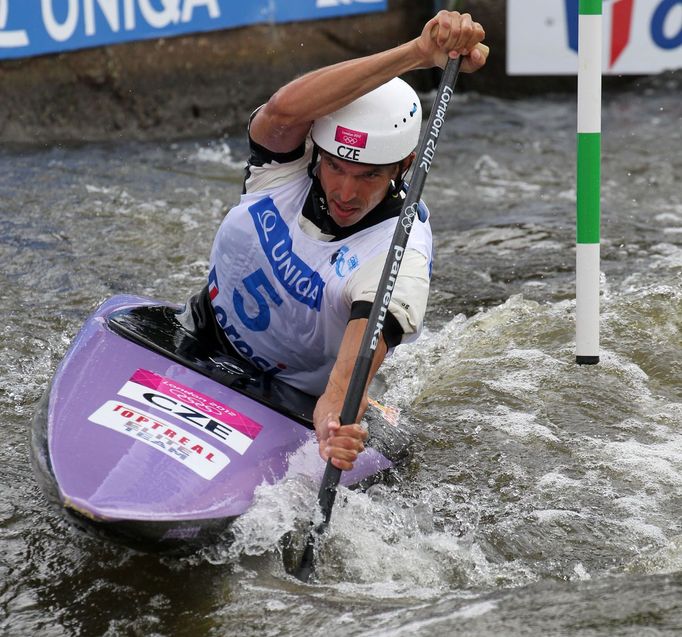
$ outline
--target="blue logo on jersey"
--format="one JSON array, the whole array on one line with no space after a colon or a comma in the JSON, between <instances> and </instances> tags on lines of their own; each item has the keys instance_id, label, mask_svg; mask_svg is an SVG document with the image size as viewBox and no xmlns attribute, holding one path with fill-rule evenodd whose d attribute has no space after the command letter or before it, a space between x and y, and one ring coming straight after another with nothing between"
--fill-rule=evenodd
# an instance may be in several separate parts
<instances>
[{"instance_id":1,"label":"blue logo on jersey","mask_svg":"<svg viewBox=\"0 0 682 637\"><path fill-rule=\"evenodd\" d=\"M346 274L351 272L360 265L357 255L346 256L349 251L348 246L344 245L333 254L330 260L330 263L335 266L336 275L340 278L344 278Z\"/></svg>"},{"instance_id":2,"label":"blue logo on jersey","mask_svg":"<svg viewBox=\"0 0 682 637\"><path fill-rule=\"evenodd\" d=\"M290 296L314 310L320 311L325 283L319 273L315 271L293 252L292 241L288 227L271 198L267 197L249 207L261 245L276 277Z\"/></svg>"}]
</instances>

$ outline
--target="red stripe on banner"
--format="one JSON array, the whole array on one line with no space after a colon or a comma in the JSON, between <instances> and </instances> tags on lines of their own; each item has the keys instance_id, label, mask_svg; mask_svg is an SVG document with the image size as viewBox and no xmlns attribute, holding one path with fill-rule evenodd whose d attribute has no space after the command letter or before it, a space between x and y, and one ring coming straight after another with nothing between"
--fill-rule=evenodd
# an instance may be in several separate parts
<instances>
[{"instance_id":1,"label":"red stripe on banner","mask_svg":"<svg viewBox=\"0 0 682 637\"><path fill-rule=\"evenodd\" d=\"M613 5L613 9L611 39L610 66L612 67L626 47L630 39L630 35L634 0L616 0Z\"/></svg>"}]
</instances>

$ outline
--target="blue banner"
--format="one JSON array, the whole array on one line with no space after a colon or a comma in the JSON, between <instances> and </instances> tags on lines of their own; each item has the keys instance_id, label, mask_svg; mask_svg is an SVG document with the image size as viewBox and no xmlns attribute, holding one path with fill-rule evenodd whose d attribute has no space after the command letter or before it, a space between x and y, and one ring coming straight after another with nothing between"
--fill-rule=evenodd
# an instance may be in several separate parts
<instances>
[{"instance_id":1,"label":"blue banner","mask_svg":"<svg viewBox=\"0 0 682 637\"><path fill-rule=\"evenodd\" d=\"M386 10L388 0L0 0L0 59L19 58L139 40L174 36L191 33L233 28L258 23L272 23L310 20Z\"/></svg>"}]
</instances>

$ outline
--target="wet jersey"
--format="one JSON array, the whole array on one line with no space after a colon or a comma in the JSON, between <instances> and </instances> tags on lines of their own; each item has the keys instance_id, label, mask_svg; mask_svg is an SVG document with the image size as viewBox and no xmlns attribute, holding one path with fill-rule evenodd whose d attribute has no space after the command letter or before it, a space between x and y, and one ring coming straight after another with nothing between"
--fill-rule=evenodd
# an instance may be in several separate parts
<instances>
[{"instance_id":1,"label":"wet jersey","mask_svg":"<svg viewBox=\"0 0 682 637\"><path fill-rule=\"evenodd\" d=\"M331 240L311 232L301 214L313 183L307 172L306 153L298 161L268 167L272 179L256 178L257 189L249 190L249 178L239 204L230 210L218 231L211 253L208 293L219 325L236 350L263 370L308 393L319 395L323 392L335 361L355 300L373 300L397 219L389 218L341 239ZM396 282L393 303L407 340L417 337L427 297L421 290L425 286L428 295L428 271L431 259L431 233L428 221L414 223L405 254L422 261L424 272L416 276L420 292L414 294L419 309L410 309L409 284L400 295Z\"/></svg>"}]
</instances>

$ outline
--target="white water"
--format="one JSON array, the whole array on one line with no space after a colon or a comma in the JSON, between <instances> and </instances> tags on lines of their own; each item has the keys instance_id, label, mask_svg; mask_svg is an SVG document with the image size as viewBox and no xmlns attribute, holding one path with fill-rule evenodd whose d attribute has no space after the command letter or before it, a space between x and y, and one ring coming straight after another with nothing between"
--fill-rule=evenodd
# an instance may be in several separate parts
<instances>
[{"instance_id":1,"label":"white water","mask_svg":"<svg viewBox=\"0 0 682 637\"><path fill-rule=\"evenodd\" d=\"M679 96L665 87L607 97L605 136L601 364L582 368L574 365L573 101L564 97L509 101L467 96L442 141L425 196L432 209L437 252L425 335L415 347L400 349L385 366L374 391L400 408L418 437L410 460L385 483L362 493L341 491L317 562L316 585L303 585L286 574L283 561L289 558L279 539L289 532L300 543L312 515L317 483L294 473L281 484L262 488L254 508L236 524L236 541L182 560L140 555L81 536L47 506L34 480L28 459L28 426L37 402L63 352L89 311L100 301L121 291L180 302L204 283L211 240L226 205L239 195L244 141L58 149L0 154L1 361L0 410L4 417L0 463L0 633L52 635L269 635L299 634L394 635L672 635L680 632L682 461L682 201L674 176L681 174ZM301 451L301 463L316 460L314 447Z\"/></svg>"}]
</instances>

